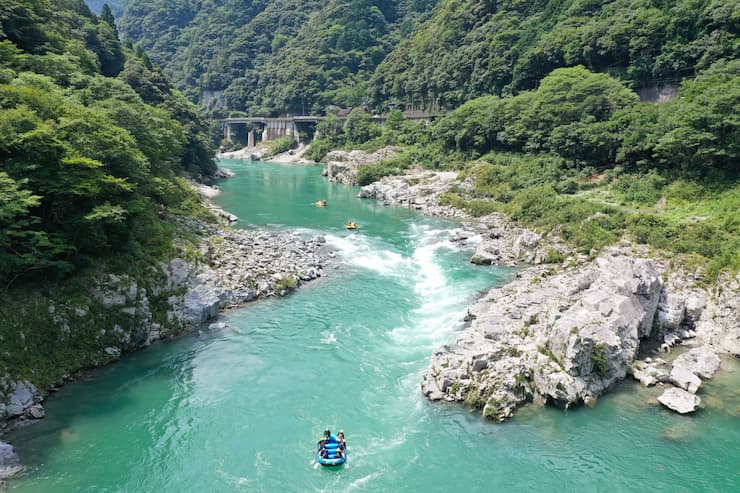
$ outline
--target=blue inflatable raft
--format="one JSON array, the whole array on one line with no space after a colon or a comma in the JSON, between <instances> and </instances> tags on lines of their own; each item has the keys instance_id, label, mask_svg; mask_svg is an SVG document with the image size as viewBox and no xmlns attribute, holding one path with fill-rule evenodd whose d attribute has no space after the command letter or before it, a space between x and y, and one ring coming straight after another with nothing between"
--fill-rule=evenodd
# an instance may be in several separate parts
<instances>
[{"instance_id":1,"label":"blue inflatable raft","mask_svg":"<svg viewBox=\"0 0 740 493\"><path fill-rule=\"evenodd\" d=\"M340 446L340 440L334 435L330 435L330 437L324 441L323 447L327 452L326 457L321 457L321 448L317 452L316 461L323 466L338 466L346 463L347 453L346 445L344 448L340 457L338 454L338 450Z\"/></svg>"}]
</instances>

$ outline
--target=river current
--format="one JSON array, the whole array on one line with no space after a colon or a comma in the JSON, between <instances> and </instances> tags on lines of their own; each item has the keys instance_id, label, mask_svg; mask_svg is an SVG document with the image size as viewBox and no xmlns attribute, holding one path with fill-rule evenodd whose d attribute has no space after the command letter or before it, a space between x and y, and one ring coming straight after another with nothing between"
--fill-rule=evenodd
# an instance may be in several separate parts
<instances>
[{"instance_id":1,"label":"river current","mask_svg":"<svg viewBox=\"0 0 740 493\"><path fill-rule=\"evenodd\" d=\"M318 167L225 161L238 175L222 183L218 203L241 218L238 227L297 229L308 234L324 234L333 257L321 279L305 285L285 298L262 300L221 315L229 327L220 331L203 331L152 346L66 386L46 402L47 419L10 435L29 472L11 483L10 490L17 493L106 492L318 492L667 491L740 491L740 364L723 359L723 371L700 391L705 405L695 416L680 417L655 404L657 392L626 381L590 409L522 408L508 424L494 424L456 404L429 403L420 393L421 376L435 348L454 339L468 307L482 290L506 281L513 271L469 264L470 253L447 240L454 224L355 197L356 189L325 183ZM340 468L321 468L314 462L314 444L325 427L345 431L350 448L348 464ZM347 220L359 222L360 229L349 232L342 227ZM320 198L329 201L325 209L311 205Z\"/></svg>"}]
</instances>

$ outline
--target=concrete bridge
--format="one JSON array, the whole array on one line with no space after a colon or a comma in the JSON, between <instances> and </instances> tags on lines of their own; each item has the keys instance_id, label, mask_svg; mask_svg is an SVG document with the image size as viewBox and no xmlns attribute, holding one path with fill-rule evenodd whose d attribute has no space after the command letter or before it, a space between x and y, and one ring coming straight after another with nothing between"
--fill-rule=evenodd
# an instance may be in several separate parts
<instances>
[{"instance_id":1,"label":"concrete bridge","mask_svg":"<svg viewBox=\"0 0 740 493\"><path fill-rule=\"evenodd\" d=\"M260 117L233 117L217 120L222 123L224 131L224 138L229 141L241 131L247 133L247 146L254 147L256 140L255 130L261 129L261 141L265 142L284 137L291 137L300 142L301 136L311 134L316 124L328 118L325 116L310 116ZM404 117L411 120L420 120L431 121L442 114L435 114L417 110L404 112ZM372 115L372 120L380 124L384 123L388 115ZM347 119L348 114L341 114L337 117L342 121Z\"/></svg>"}]
</instances>

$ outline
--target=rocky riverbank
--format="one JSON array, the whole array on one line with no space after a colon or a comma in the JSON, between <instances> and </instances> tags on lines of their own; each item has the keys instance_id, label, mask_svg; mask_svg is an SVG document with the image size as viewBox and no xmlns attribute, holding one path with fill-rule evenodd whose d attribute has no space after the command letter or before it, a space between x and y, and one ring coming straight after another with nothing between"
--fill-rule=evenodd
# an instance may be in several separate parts
<instances>
[{"instance_id":1,"label":"rocky riverbank","mask_svg":"<svg viewBox=\"0 0 740 493\"><path fill-rule=\"evenodd\" d=\"M327 164L322 174L331 182L336 182L351 186L357 185L358 169L363 166L375 164L381 161L394 158L398 153L402 151L401 147L388 146L371 153L367 153L359 150L347 151L336 150L328 153L326 157Z\"/></svg>"},{"instance_id":2,"label":"rocky riverbank","mask_svg":"<svg viewBox=\"0 0 740 493\"><path fill-rule=\"evenodd\" d=\"M200 238L196 251L190 250L185 258L174 258L155 267L145 276L102 274L85 282L73 299L62 299L60 292L38 297L28 303L31 314L18 316L20 322L43 325L49 337L74 347L83 346L87 349L74 355L74 359L64 362L71 373L47 375L60 383L71 378L74 371L103 365L119 359L123 353L139 349L159 340L201 327L216 331L222 327L221 323L204 324L216 318L221 310L260 298L284 295L301 285L322 275L325 258L321 250L325 242L322 236L305 237L296 233L281 233L257 230L240 230L204 224L187 218L183 227ZM0 379L0 432L7 423L27 422L44 417L43 394L32 381L6 377ZM0 481L22 470L11 446L0 441ZM21 339L26 326L20 325Z\"/></svg>"},{"instance_id":3,"label":"rocky riverbank","mask_svg":"<svg viewBox=\"0 0 740 493\"><path fill-rule=\"evenodd\" d=\"M697 392L701 384L700 378L710 378L719 366L718 351L729 352L733 346L710 345L714 333L737 335L737 316L717 319L697 298L687 298L671 290L663 281L666 271L654 261L635 254L629 244L608 249L595 259L568 267L541 266L524 271L510 284L492 290L469 310L472 326L454 342L436 351L422 382L422 391L431 400L463 401L472 407L481 409L484 415L501 421L510 418L517 407L527 402L550 403L565 407L580 403L593 404L598 396L631 373L646 385L674 384L659 400L669 408L682 412L692 412L700 402ZM700 346L685 357L677 358L671 369L650 350L661 343L666 351L670 346L665 341ZM665 317L678 305L685 306L692 307L675 318ZM690 405L677 404L677 400L685 401L688 396ZM644 353L654 355L643 360L637 359Z\"/></svg>"},{"instance_id":4,"label":"rocky riverbank","mask_svg":"<svg viewBox=\"0 0 740 493\"><path fill-rule=\"evenodd\" d=\"M313 164L314 162L303 157L304 154L308 147L306 144L300 143L298 147L275 155L270 155L269 147L265 145L251 147L247 147L233 151L222 152L217 154L217 159L228 159L254 161L264 160L277 163L286 164Z\"/></svg>"},{"instance_id":5,"label":"rocky riverbank","mask_svg":"<svg viewBox=\"0 0 740 493\"><path fill-rule=\"evenodd\" d=\"M256 161L261 160L263 155L267 154L267 146L254 146L252 147L244 147L244 148L232 151L219 152L216 156L217 159L249 160Z\"/></svg>"},{"instance_id":6,"label":"rocky riverbank","mask_svg":"<svg viewBox=\"0 0 740 493\"><path fill-rule=\"evenodd\" d=\"M510 418L517 407L529 401L566 407L576 404L594 405L599 395L630 374L645 385L664 385L666 389L658 402L680 413L695 411L702 399L697 395L702 379L710 378L719 367L718 352L740 356L740 277L725 277L709 289L700 286L701 276L670 268L670 262L650 259L656 254L626 242L606 250L595 258L574 254L564 242L552 234L545 236L517 226L499 213L475 219L452 207L440 205L440 199L448 190L469 188L472 184L459 181L455 173L416 172L403 176L391 176L361 188L360 197L380 200L389 205L409 207L429 215L461 219L462 227L452 232L451 240L475 244L474 263L500 265L530 264L511 284L492 290L468 310L472 324L456 341L437 350L423 379L422 392L431 400L460 401L499 421ZM656 354L668 352L676 345L696 347L669 365Z\"/></svg>"},{"instance_id":7,"label":"rocky riverbank","mask_svg":"<svg viewBox=\"0 0 740 493\"><path fill-rule=\"evenodd\" d=\"M471 259L472 263L491 265L541 264L548 261L555 256L564 256L571 250L559 238L552 236L547 237L518 226L511 222L502 214L495 213L479 218L472 217L463 211L452 206L440 204L440 200L445 193L457 188L466 189L472 184L459 180L456 172L434 172L417 170L403 176L387 176L360 189L359 197L378 200L387 205L411 208L423 214L460 220L461 227L451 232L451 240L455 242L467 243L475 247L475 252Z\"/></svg>"}]
</instances>

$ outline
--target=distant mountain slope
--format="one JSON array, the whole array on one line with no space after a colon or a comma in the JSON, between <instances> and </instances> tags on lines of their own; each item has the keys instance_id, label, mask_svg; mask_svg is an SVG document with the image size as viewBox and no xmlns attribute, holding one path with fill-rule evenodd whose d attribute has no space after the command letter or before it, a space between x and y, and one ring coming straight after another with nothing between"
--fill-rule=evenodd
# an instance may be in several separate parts
<instances>
[{"instance_id":1,"label":"distant mountain slope","mask_svg":"<svg viewBox=\"0 0 740 493\"><path fill-rule=\"evenodd\" d=\"M692 75L721 57L736 58L740 50L737 36L740 25L740 2L736 0L469 0L441 0L432 18L422 24L412 36L402 41L378 68L370 86L371 99L375 105L392 98L408 102L412 97L428 106L433 102L451 107L483 94L498 94L536 87L539 81L555 68L581 64L595 71L601 71L631 81L633 86L647 85Z\"/></svg>"},{"instance_id":2,"label":"distant mountain slope","mask_svg":"<svg viewBox=\"0 0 740 493\"><path fill-rule=\"evenodd\" d=\"M267 114L285 112L322 111L327 104L359 104L364 97L365 85L377 65L431 8L436 0L349 0L217 0L213 1L185 0L127 0L118 24L122 35L141 45L155 63L162 64L167 72L191 99L202 102L204 91L212 106Z\"/></svg>"},{"instance_id":3,"label":"distant mountain slope","mask_svg":"<svg viewBox=\"0 0 740 493\"><path fill-rule=\"evenodd\" d=\"M366 100L379 109L391 101L425 107L454 107L480 95L513 93L534 87L555 68L579 65L629 81L632 88L690 77L720 58L736 58L739 52L740 0L404 0L395 2L388 0L119 0L118 9L125 5L118 23L123 36L140 44L192 100L205 102L213 109L267 114L323 111L327 105L355 106Z\"/></svg>"}]
</instances>

